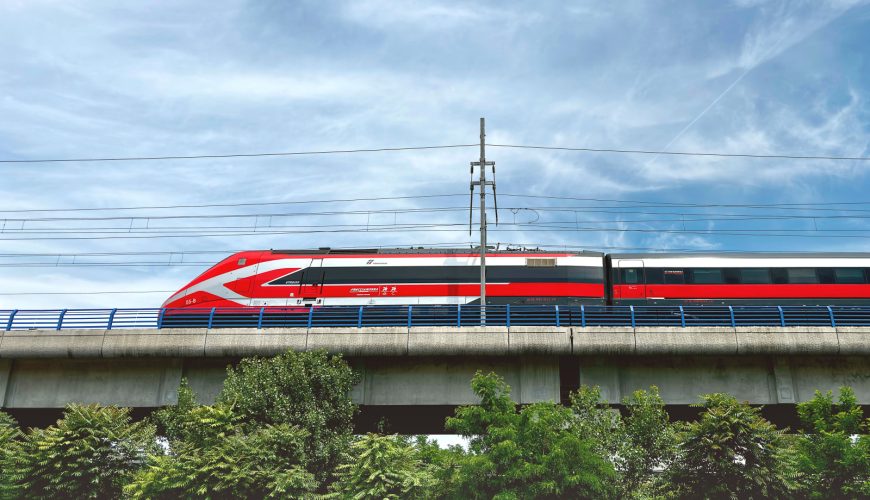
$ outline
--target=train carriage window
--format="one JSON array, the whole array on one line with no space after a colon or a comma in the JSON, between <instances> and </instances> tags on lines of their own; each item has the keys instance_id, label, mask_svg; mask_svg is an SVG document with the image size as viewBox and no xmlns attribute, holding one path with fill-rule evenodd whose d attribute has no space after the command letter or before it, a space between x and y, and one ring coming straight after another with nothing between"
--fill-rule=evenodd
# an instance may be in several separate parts
<instances>
[{"instance_id":1,"label":"train carriage window","mask_svg":"<svg viewBox=\"0 0 870 500\"><path fill-rule=\"evenodd\" d=\"M636 268L628 268L626 269L621 269L622 279L622 284L637 284L642 282L643 276L642 269Z\"/></svg>"},{"instance_id":2,"label":"train carriage window","mask_svg":"<svg viewBox=\"0 0 870 500\"><path fill-rule=\"evenodd\" d=\"M786 284L789 282L788 278L787 269L776 268L769 271L771 276L773 284Z\"/></svg>"},{"instance_id":3,"label":"train carriage window","mask_svg":"<svg viewBox=\"0 0 870 500\"><path fill-rule=\"evenodd\" d=\"M740 270L740 281L744 284L771 284L771 274L769 269L765 268L746 268Z\"/></svg>"},{"instance_id":4,"label":"train carriage window","mask_svg":"<svg viewBox=\"0 0 870 500\"><path fill-rule=\"evenodd\" d=\"M704 269L701 268L697 269L693 269L693 284L719 284L723 283L722 269L713 268Z\"/></svg>"},{"instance_id":5,"label":"train carriage window","mask_svg":"<svg viewBox=\"0 0 870 500\"><path fill-rule=\"evenodd\" d=\"M306 268L301 280L303 285L319 285L323 282L324 272L323 268Z\"/></svg>"},{"instance_id":6,"label":"train carriage window","mask_svg":"<svg viewBox=\"0 0 870 500\"><path fill-rule=\"evenodd\" d=\"M831 284L835 283L835 274L833 269L829 268L817 268L816 271L819 283L826 284Z\"/></svg>"},{"instance_id":7,"label":"train carriage window","mask_svg":"<svg viewBox=\"0 0 870 500\"><path fill-rule=\"evenodd\" d=\"M861 284L865 283L864 269L859 268L840 268L833 270L836 283L847 284Z\"/></svg>"},{"instance_id":8,"label":"train carriage window","mask_svg":"<svg viewBox=\"0 0 870 500\"><path fill-rule=\"evenodd\" d=\"M664 284L685 284L685 275L684 270L680 269L665 269L663 273L664 273Z\"/></svg>"},{"instance_id":9,"label":"train carriage window","mask_svg":"<svg viewBox=\"0 0 870 500\"><path fill-rule=\"evenodd\" d=\"M664 284L664 274L663 269L659 268L646 268L645 271L646 284Z\"/></svg>"},{"instance_id":10,"label":"train carriage window","mask_svg":"<svg viewBox=\"0 0 870 500\"><path fill-rule=\"evenodd\" d=\"M788 283L797 284L805 284L818 283L819 281L815 268L787 268Z\"/></svg>"},{"instance_id":11,"label":"train carriage window","mask_svg":"<svg viewBox=\"0 0 870 500\"><path fill-rule=\"evenodd\" d=\"M741 282L739 269L731 268L724 268L723 271L724 282L727 284L738 284Z\"/></svg>"}]
</instances>

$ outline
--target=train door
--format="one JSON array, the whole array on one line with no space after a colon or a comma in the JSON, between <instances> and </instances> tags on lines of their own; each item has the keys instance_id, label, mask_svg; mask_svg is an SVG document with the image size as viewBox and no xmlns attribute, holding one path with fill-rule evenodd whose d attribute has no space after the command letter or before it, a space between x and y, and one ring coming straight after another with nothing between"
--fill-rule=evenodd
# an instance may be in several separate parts
<instances>
[{"instance_id":1,"label":"train door","mask_svg":"<svg viewBox=\"0 0 870 500\"><path fill-rule=\"evenodd\" d=\"M618 264L618 270L619 274L617 278L619 284L614 287L617 294L616 298L625 301L631 301L646 298L646 291L644 275L644 264L642 260L620 260Z\"/></svg>"},{"instance_id":2,"label":"train door","mask_svg":"<svg viewBox=\"0 0 870 500\"><path fill-rule=\"evenodd\" d=\"M322 290L324 274L324 269L322 266L322 259L312 259L311 264L304 271L300 283L298 296L301 300L302 304L308 306L322 304Z\"/></svg>"}]
</instances>

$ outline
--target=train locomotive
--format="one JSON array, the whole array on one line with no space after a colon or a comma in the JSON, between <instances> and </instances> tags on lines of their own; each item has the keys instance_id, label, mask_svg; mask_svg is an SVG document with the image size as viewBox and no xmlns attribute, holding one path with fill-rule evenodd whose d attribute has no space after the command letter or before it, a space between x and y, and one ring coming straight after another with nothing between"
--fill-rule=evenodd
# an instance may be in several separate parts
<instances>
[{"instance_id":1,"label":"train locomotive","mask_svg":"<svg viewBox=\"0 0 870 500\"><path fill-rule=\"evenodd\" d=\"M535 250L504 250L487 252L487 304L702 305L748 305L783 304L806 305L867 304L870 299L870 253L760 253L608 254L597 252L554 252ZM468 249L393 249L343 250L324 248L316 250L270 250L237 252L212 267L167 299L163 308L307 307L334 305L438 305L479 303L480 254Z\"/></svg>"}]
</instances>

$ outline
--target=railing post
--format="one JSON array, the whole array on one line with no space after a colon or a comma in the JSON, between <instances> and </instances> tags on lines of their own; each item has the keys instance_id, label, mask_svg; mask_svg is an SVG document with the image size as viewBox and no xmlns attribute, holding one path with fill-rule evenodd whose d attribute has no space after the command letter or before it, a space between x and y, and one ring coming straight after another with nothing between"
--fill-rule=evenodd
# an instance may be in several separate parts
<instances>
[{"instance_id":1,"label":"railing post","mask_svg":"<svg viewBox=\"0 0 870 500\"><path fill-rule=\"evenodd\" d=\"M557 305L555 305L555 313L556 327L560 327L560 315L559 306Z\"/></svg>"},{"instance_id":2,"label":"railing post","mask_svg":"<svg viewBox=\"0 0 870 500\"><path fill-rule=\"evenodd\" d=\"M58 319L56 327L56 330L61 330L62 326L63 319L67 311L67 309L63 309L60 313Z\"/></svg>"},{"instance_id":3,"label":"railing post","mask_svg":"<svg viewBox=\"0 0 870 500\"><path fill-rule=\"evenodd\" d=\"M358 314L358 318L357 325L358 329L361 329L362 327L363 309L363 305L359 306Z\"/></svg>"},{"instance_id":4,"label":"railing post","mask_svg":"<svg viewBox=\"0 0 870 500\"><path fill-rule=\"evenodd\" d=\"M831 328L836 328L836 323L834 314L831 306L827 306L827 308L829 315L831 323Z\"/></svg>"},{"instance_id":5,"label":"railing post","mask_svg":"<svg viewBox=\"0 0 870 500\"><path fill-rule=\"evenodd\" d=\"M510 304L506 304L506 327L509 328L510 328Z\"/></svg>"},{"instance_id":6,"label":"railing post","mask_svg":"<svg viewBox=\"0 0 870 500\"><path fill-rule=\"evenodd\" d=\"M7 322L6 329L6 331L10 331L12 327L15 315L17 314L18 310L16 309L11 312Z\"/></svg>"},{"instance_id":7,"label":"railing post","mask_svg":"<svg viewBox=\"0 0 870 500\"><path fill-rule=\"evenodd\" d=\"M681 305L679 306L681 321L681 327L684 328L686 327L686 323L684 311L684 307Z\"/></svg>"},{"instance_id":8,"label":"railing post","mask_svg":"<svg viewBox=\"0 0 870 500\"><path fill-rule=\"evenodd\" d=\"M262 325L264 316L265 306L262 306L259 311L257 327L258 330L262 329Z\"/></svg>"},{"instance_id":9,"label":"railing post","mask_svg":"<svg viewBox=\"0 0 870 500\"><path fill-rule=\"evenodd\" d=\"M728 308L729 310L731 327L736 329L736 324L734 311L732 306L729 305Z\"/></svg>"},{"instance_id":10,"label":"railing post","mask_svg":"<svg viewBox=\"0 0 870 500\"><path fill-rule=\"evenodd\" d=\"M210 329L212 328L214 316L215 315L216 307L212 307L209 315L207 328Z\"/></svg>"},{"instance_id":11,"label":"railing post","mask_svg":"<svg viewBox=\"0 0 870 500\"><path fill-rule=\"evenodd\" d=\"M112 329L113 321L115 315L117 311L117 309L116 308L111 310L108 319L107 326L107 330L111 330Z\"/></svg>"},{"instance_id":12,"label":"railing post","mask_svg":"<svg viewBox=\"0 0 870 500\"><path fill-rule=\"evenodd\" d=\"M412 305L408 305L407 316L407 325L409 329L411 328L412 324Z\"/></svg>"},{"instance_id":13,"label":"railing post","mask_svg":"<svg viewBox=\"0 0 870 500\"><path fill-rule=\"evenodd\" d=\"M461 304L457 304L457 327L461 327Z\"/></svg>"},{"instance_id":14,"label":"railing post","mask_svg":"<svg viewBox=\"0 0 870 500\"><path fill-rule=\"evenodd\" d=\"M581 304L581 327L586 328L586 324L585 305Z\"/></svg>"},{"instance_id":15,"label":"railing post","mask_svg":"<svg viewBox=\"0 0 870 500\"><path fill-rule=\"evenodd\" d=\"M786 325L784 314L782 307L783 306L777 306L778 312L779 312L781 327L785 327Z\"/></svg>"},{"instance_id":16,"label":"railing post","mask_svg":"<svg viewBox=\"0 0 870 500\"><path fill-rule=\"evenodd\" d=\"M157 325L157 329L162 329L166 310L165 308L161 308L158 317Z\"/></svg>"},{"instance_id":17,"label":"railing post","mask_svg":"<svg viewBox=\"0 0 870 500\"><path fill-rule=\"evenodd\" d=\"M634 328L636 327L635 313L634 306L632 305L628 307L630 307L631 321L631 327Z\"/></svg>"},{"instance_id":18,"label":"railing post","mask_svg":"<svg viewBox=\"0 0 870 500\"><path fill-rule=\"evenodd\" d=\"M307 328L311 330L312 326L314 307L310 305L307 323Z\"/></svg>"}]
</instances>

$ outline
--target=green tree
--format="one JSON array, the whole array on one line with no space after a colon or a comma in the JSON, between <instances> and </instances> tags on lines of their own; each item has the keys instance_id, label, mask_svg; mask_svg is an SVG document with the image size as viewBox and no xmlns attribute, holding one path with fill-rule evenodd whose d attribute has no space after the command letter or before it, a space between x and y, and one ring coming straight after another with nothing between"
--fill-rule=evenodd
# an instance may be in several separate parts
<instances>
[{"instance_id":1,"label":"green tree","mask_svg":"<svg viewBox=\"0 0 870 500\"><path fill-rule=\"evenodd\" d=\"M160 453L150 455L148 465L124 488L128 497L140 499L206 498L213 499L250 498L277 498L300 497L313 492L317 485L313 475L305 469L304 445L307 434L301 429L284 424L263 426L250 432L244 432L231 408L223 405L194 407L188 412L185 419L179 418L175 420L186 439L173 439L174 448L167 454ZM197 426L201 432L189 432Z\"/></svg>"},{"instance_id":2,"label":"green tree","mask_svg":"<svg viewBox=\"0 0 870 500\"><path fill-rule=\"evenodd\" d=\"M20 440L23 435L18 426L17 422L9 415L4 412L0 411L0 499L9 499L18 497L17 475L14 474L14 462L17 456L18 447L20 446Z\"/></svg>"},{"instance_id":3,"label":"green tree","mask_svg":"<svg viewBox=\"0 0 870 500\"><path fill-rule=\"evenodd\" d=\"M576 418L572 425L576 433L587 438L594 446L597 452L611 461L618 475L615 486L621 498L642 497L651 495L656 477L656 470L660 470L672 459L677 439L675 429L664 409L664 403L654 385L649 391L638 390L622 400L627 413L623 418L618 412L610 407L607 401L601 399L599 387L582 386L570 396L572 410Z\"/></svg>"},{"instance_id":4,"label":"green tree","mask_svg":"<svg viewBox=\"0 0 870 500\"><path fill-rule=\"evenodd\" d=\"M155 424L159 435L166 437L170 444L189 440L191 432L198 432L196 426L190 424L196 420L190 418L190 413L198 407L197 399L186 378L182 378L177 394L177 404L164 407L152 413L150 417Z\"/></svg>"},{"instance_id":5,"label":"green tree","mask_svg":"<svg viewBox=\"0 0 870 500\"><path fill-rule=\"evenodd\" d=\"M235 368L228 368L228 374L217 403L231 406L240 418L240 423L250 431L266 425L286 424L306 430L305 449L309 469L320 483L326 483L352 441L352 420L357 408L348 395L359 378L341 357L329 355L325 351L297 352L290 351L272 358L246 358Z\"/></svg>"},{"instance_id":6,"label":"green tree","mask_svg":"<svg viewBox=\"0 0 870 500\"><path fill-rule=\"evenodd\" d=\"M608 401L601 399L600 387L583 385L569 396L571 409L576 417L573 423L574 432L587 437L601 455L609 458L615 456L620 448L623 434L623 427L619 413L610 407Z\"/></svg>"},{"instance_id":7,"label":"green tree","mask_svg":"<svg viewBox=\"0 0 870 500\"><path fill-rule=\"evenodd\" d=\"M368 434L354 441L351 451L352 461L338 467L338 478L331 489L343 498L361 499L380 499L421 498L433 484L432 472L424 465L417 447L409 439L397 436L385 436L374 434Z\"/></svg>"},{"instance_id":8,"label":"green tree","mask_svg":"<svg viewBox=\"0 0 870 500\"><path fill-rule=\"evenodd\" d=\"M123 486L144 463L148 453L154 451L156 447L154 428L148 423L131 421L129 409L124 408L71 404L65 408L63 418L54 425L44 429L33 429L24 437L16 451L17 456L13 468L13 474L19 481L22 495L29 498L119 498Z\"/></svg>"},{"instance_id":9,"label":"green tree","mask_svg":"<svg viewBox=\"0 0 870 500\"><path fill-rule=\"evenodd\" d=\"M668 416L664 409L664 402L660 396L657 387L652 386L649 391L637 390L630 396L623 399L623 404L626 409L626 415L622 420L617 439L619 444L615 458L615 465L620 477L619 486L622 498L641 497L652 495L657 471L666 467L672 460L676 451L677 439L675 426L670 423Z\"/></svg>"},{"instance_id":10,"label":"green tree","mask_svg":"<svg viewBox=\"0 0 870 500\"><path fill-rule=\"evenodd\" d=\"M460 407L447 422L447 428L470 439L469 452L457 459L456 472L450 477L453 483L445 487L445 496L480 498L542 498L551 497L588 498L609 498L614 494L611 488L615 474L610 464L596 452L592 444L575 432L572 425L576 418L570 409L551 403L539 403L526 406L518 412L515 404L510 398L510 389L501 377L493 373L485 375L477 372L472 381L472 388L481 400L480 405Z\"/></svg>"},{"instance_id":11,"label":"green tree","mask_svg":"<svg viewBox=\"0 0 870 500\"><path fill-rule=\"evenodd\" d=\"M700 406L704 408L699 420L686 425L681 437L681 443L675 459L667 472L668 488L671 495L681 498L746 499L785 497L788 493L788 481L784 476L786 463L782 455L782 433L760 415L760 409L738 402L734 397L724 394L711 394L703 397L703 402Z\"/></svg>"},{"instance_id":12,"label":"green tree","mask_svg":"<svg viewBox=\"0 0 870 500\"><path fill-rule=\"evenodd\" d=\"M870 419L865 419L852 389L848 387L841 387L838 402L834 402L832 392L823 393L816 391L814 399L798 405L798 413L805 430L797 439L797 454L796 467L804 493L811 498L870 498Z\"/></svg>"}]
</instances>

